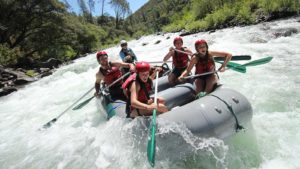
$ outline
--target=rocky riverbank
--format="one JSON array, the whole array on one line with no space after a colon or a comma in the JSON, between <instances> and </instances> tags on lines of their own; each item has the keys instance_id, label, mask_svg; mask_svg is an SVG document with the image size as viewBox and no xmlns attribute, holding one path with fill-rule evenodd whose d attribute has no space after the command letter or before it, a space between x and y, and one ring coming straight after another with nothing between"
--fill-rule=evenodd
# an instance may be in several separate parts
<instances>
[{"instance_id":1,"label":"rocky riverbank","mask_svg":"<svg viewBox=\"0 0 300 169\"><path fill-rule=\"evenodd\" d=\"M35 60L29 58L22 61L18 62L18 64L12 67L4 67L0 64L0 97L3 96L7 95L18 90L18 89L31 82L33 82L41 78L51 75L55 69L59 67L63 62L57 59L50 58L50 59L45 62L41 62L33 61Z\"/></svg>"}]
</instances>

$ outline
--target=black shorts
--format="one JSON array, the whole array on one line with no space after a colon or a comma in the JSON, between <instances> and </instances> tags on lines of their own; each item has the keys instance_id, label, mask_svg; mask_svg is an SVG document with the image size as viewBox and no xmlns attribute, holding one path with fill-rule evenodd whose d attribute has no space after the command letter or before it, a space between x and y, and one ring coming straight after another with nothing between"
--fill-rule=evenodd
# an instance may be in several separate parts
<instances>
[{"instance_id":1,"label":"black shorts","mask_svg":"<svg viewBox=\"0 0 300 169\"><path fill-rule=\"evenodd\" d=\"M121 86L121 84L117 84L119 85L113 85L113 86L109 88L109 91L111 98L113 101L118 100L126 101L127 99L127 98L124 94L123 90Z\"/></svg>"},{"instance_id":2,"label":"black shorts","mask_svg":"<svg viewBox=\"0 0 300 169\"><path fill-rule=\"evenodd\" d=\"M187 67L181 68L175 68L177 67L173 68L172 72L176 77L177 78L181 75L183 71L185 71Z\"/></svg>"}]
</instances>

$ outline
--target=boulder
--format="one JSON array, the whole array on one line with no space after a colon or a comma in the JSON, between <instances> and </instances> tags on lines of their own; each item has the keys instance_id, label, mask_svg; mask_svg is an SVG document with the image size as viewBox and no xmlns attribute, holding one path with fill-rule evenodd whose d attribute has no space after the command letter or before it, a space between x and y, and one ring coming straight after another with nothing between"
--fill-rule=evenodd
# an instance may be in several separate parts
<instances>
[{"instance_id":1,"label":"boulder","mask_svg":"<svg viewBox=\"0 0 300 169\"><path fill-rule=\"evenodd\" d=\"M159 44L161 41L162 40L158 40L153 44Z\"/></svg>"},{"instance_id":2,"label":"boulder","mask_svg":"<svg viewBox=\"0 0 300 169\"><path fill-rule=\"evenodd\" d=\"M46 68L50 68L50 69L54 68L58 68L59 65L63 63L61 60L53 58L48 59L46 62L41 62L37 65L39 65L39 67Z\"/></svg>"},{"instance_id":3,"label":"boulder","mask_svg":"<svg viewBox=\"0 0 300 169\"><path fill-rule=\"evenodd\" d=\"M15 91L17 91L17 88L13 87L4 87L0 89L0 97L3 96L7 95Z\"/></svg>"}]
</instances>

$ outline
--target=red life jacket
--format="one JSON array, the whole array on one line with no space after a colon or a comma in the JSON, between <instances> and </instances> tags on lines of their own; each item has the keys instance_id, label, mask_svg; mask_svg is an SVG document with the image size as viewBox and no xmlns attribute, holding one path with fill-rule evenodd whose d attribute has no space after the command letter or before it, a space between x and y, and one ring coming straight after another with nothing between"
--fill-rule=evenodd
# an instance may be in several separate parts
<instances>
[{"instance_id":1,"label":"red life jacket","mask_svg":"<svg viewBox=\"0 0 300 169\"><path fill-rule=\"evenodd\" d=\"M183 68L187 67L189 59L188 55L187 54L175 51L173 58L173 65L177 68ZM179 49L182 51L185 51L184 48Z\"/></svg>"},{"instance_id":2,"label":"red life jacket","mask_svg":"<svg viewBox=\"0 0 300 169\"><path fill-rule=\"evenodd\" d=\"M109 64L110 68L108 69L104 69L100 67L99 71L103 74L104 78L104 83L105 81L106 85L109 85L122 76L122 73L119 68L111 65L111 62L109 62ZM115 85L123 83L121 82L123 81L119 81L119 82L115 84Z\"/></svg>"},{"instance_id":3,"label":"red life jacket","mask_svg":"<svg viewBox=\"0 0 300 169\"><path fill-rule=\"evenodd\" d=\"M200 54L196 54L196 56L198 60L197 65L196 63L196 67L195 74L200 74L208 72L211 72L215 70L215 65L214 61L211 57L207 56L204 57L206 58L202 58L198 55Z\"/></svg>"},{"instance_id":4,"label":"red life jacket","mask_svg":"<svg viewBox=\"0 0 300 169\"><path fill-rule=\"evenodd\" d=\"M129 99L130 101L130 89L129 89L131 85L134 81L137 81L140 85L140 90L138 92L138 96L137 100L143 103L147 104L147 103L150 98L149 93L152 89L152 83L151 79L148 78L148 81L146 83L142 82L139 78L136 78L136 73L133 74L127 78L127 80L123 83L122 88L127 92L125 92L127 96Z\"/></svg>"}]
</instances>

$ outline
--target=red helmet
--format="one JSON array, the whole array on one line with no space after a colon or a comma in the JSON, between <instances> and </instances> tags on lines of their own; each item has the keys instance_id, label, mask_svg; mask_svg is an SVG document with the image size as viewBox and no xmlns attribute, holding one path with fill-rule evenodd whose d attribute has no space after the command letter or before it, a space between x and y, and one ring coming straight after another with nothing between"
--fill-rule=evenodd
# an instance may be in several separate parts
<instances>
[{"instance_id":1,"label":"red helmet","mask_svg":"<svg viewBox=\"0 0 300 169\"><path fill-rule=\"evenodd\" d=\"M195 42L195 49L197 52L197 47L202 44L205 44L207 49L208 49L208 46L206 41L202 39L198 40Z\"/></svg>"},{"instance_id":2,"label":"red helmet","mask_svg":"<svg viewBox=\"0 0 300 169\"><path fill-rule=\"evenodd\" d=\"M173 42L174 46L176 41L181 41L183 44L183 40L182 37L178 36L179 37L174 38Z\"/></svg>"},{"instance_id":3,"label":"red helmet","mask_svg":"<svg viewBox=\"0 0 300 169\"><path fill-rule=\"evenodd\" d=\"M135 68L136 66L136 69L137 73L142 72L150 71L150 64L148 62L140 61L142 62L137 62Z\"/></svg>"},{"instance_id":4,"label":"red helmet","mask_svg":"<svg viewBox=\"0 0 300 169\"><path fill-rule=\"evenodd\" d=\"M108 56L106 52L104 51L100 51L98 52L97 52L96 56L98 60L99 58L100 57L105 55Z\"/></svg>"}]
</instances>

